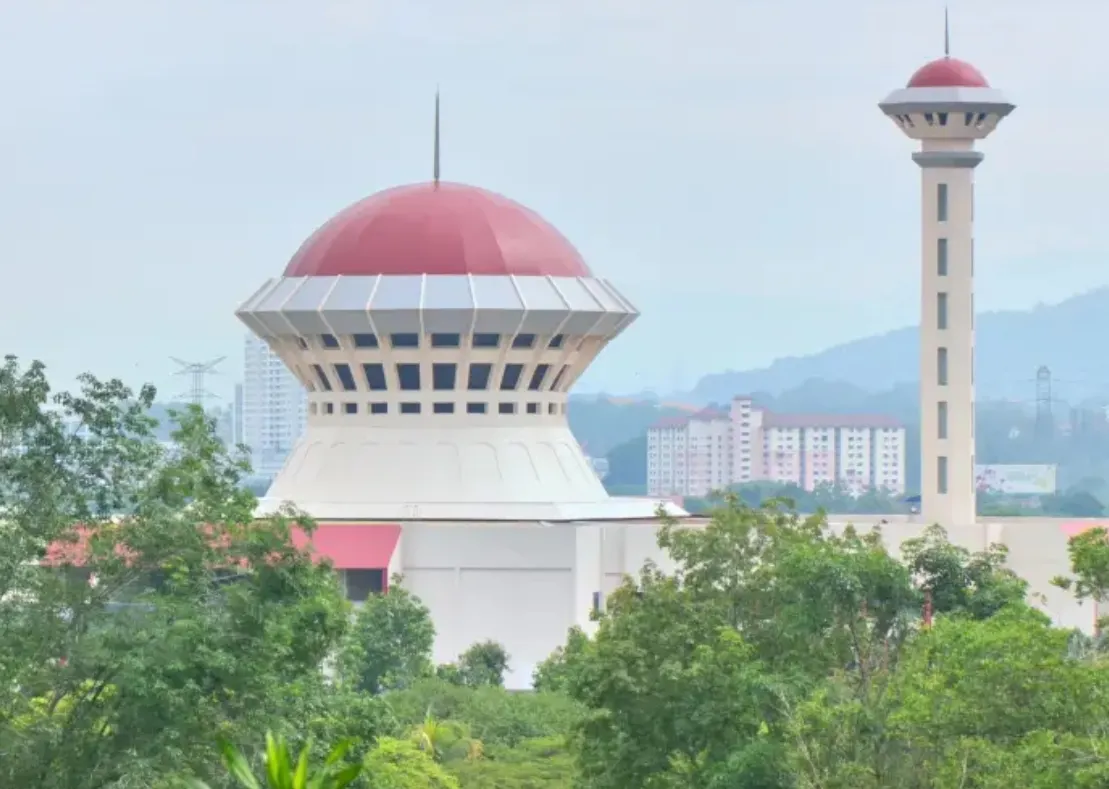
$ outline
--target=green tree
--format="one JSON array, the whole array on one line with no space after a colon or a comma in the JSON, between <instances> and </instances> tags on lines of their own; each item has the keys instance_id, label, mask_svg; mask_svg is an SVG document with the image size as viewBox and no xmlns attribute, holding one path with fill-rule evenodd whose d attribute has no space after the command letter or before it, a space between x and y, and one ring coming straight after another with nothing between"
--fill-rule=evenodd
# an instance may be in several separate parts
<instances>
[{"instance_id":1,"label":"green tree","mask_svg":"<svg viewBox=\"0 0 1109 789\"><path fill-rule=\"evenodd\" d=\"M204 414L195 408L180 414L173 448L166 450L153 438L147 412L154 390L132 391L119 382L83 377L81 392L52 396L40 364L23 369L10 357L0 371L0 509L4 514L0 548L0 785L60 789L164 785L166 764L215 781L213 739L218 734L241 741L270 726L279 733L290 728L286 689L311 682L347 627L347 608L332 570L291 545L290 530L295 522L311 530L294 512L263 521L254 519L255 498L240 487L245 460L228 454Z\"/></svg>"},{"instance_id":2,"label":"green tree","mask_svg":"<svg viewBox=\"0 0 1109 789\"><path fill-rule=\"evenodd\" d=\"M566 644L557 648L551 655L537 666L533 675L533 689L537 692L565 692L567 685L570 668L575 658L585 650L589 642L588 637L580 627L575 626L569 630Z\"/></svg>"},{"instance_id":3,"label":"green tree","mask_svg":"<svg viewBox=\"0 0 1109 789\"><path fill-rule=\"evenodd\" d=\"M502 645L493 641L485 641L474 644L459 656L457 664L459 675L464 684L473 687L485 685L503 687L505 673L509 667L510 657Z\"/></svg>"},{"instance_id":4,"label":"green tree","mask_svg":"<svg viewBox=\"0 0 1109 789\"><path fill-rule=\"evenodd\" d=\"M1078 600L1090 600L1096 605L1105 605L1109 600L1109 531L1102 527L1094 527L1072 537L1068 543L1068 551L1072 567L1073 577L1062 576L1053 579L1053 583L1061 588L1073 590ZM1104 627L1104 618L1099 627Z\"/></svg>"},{"instance_id":5,"label":"green tree","mask_svg":"<svg viewBox=\"0 0 1109 789\"><path fill-rule=\"evenodd\" d=\"M429 676L433 671L431 658L435 632L429 610L420 600L401 586L402 579L397 577L385 594L370 596L361 607L341 653L339 664L341 676L357 690L377 694L388 688L403 687L419 678Z\"/></svg>"},{"instance_id":6,"label":"green tree","mask_svg":"<svg viewBox=\"0 0 1109 789\"><path fill-rule=\"evenodd\" d=\"M366 757L365 763L370 789L458 789L458 781L413 741L383 737Z\"/></svg>"}]
</instances>

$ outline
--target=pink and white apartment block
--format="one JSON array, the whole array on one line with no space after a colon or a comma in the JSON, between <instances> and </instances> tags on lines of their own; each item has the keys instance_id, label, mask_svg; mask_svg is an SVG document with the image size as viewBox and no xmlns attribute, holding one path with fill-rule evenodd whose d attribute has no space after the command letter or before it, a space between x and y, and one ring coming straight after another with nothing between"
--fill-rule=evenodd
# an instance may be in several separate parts
<instances>
[{"instance_id":1,"label":"pink and white apartment block","mask_svg":"<svg viewBox=\"0 0 1109 789\"><path fill-rule=\"evenodd\" d=\"M900 495L905 489L905 428L893 418L877 415L777 414L755 407L748 397L735 397L729 410L705 409L686 417L664 418L649 427L647 445L647 493L652 496L703 496L732 485L756 481L790 482L810 491L825 483L838 485L857 495L869 489L883 489Z\"/></svg>"}]
</instances>

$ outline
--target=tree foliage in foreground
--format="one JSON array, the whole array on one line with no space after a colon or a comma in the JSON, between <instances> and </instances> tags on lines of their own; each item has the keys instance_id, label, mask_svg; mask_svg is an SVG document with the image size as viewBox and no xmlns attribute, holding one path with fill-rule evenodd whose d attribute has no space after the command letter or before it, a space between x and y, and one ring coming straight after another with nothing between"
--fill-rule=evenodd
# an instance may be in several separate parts
<instances>
[{"instance_id":1,"label":"tree foliage in foreground","mask_svg":"<svg viewBox=\"0 0 1109 789\"><path fill-rule=\"evenodd\" d=\"M333 572L293 547L289 535L295 515L255 521L253 497L238 486L246 464L221 446L208 419L197 408L182 413L172 450L154 440L146 410L154 398L151 388L133 392L117 381L104 382L85 376L80 393L52 395L40 364L22 368L10 357L0 369L0 716L0 785L57 789L163 786L168 767L219 783L215 736L246 743L268 728L300 738L315 725L336 737L353 727L365 735L388 715L326 689L318 668L346 630L347 610ZM367 715L360 721L336 723L333 709L351 703ZM311 722L299 718L304 709L314 710Z\"/></svg>"},{"instance_id":2,"label":"tree foliage in foreground","mask_svg":"<svg viewBox=\"0 0 1109 789\"><path fill-rule=\"evenodd\" d=\"M878 535L832 531L821 518L800 518L773 505L756 511L731 498L704 529L664 528L659 540L677 562L677 573L668 576L649 566L610 596L592 639L578 633L536 673L542 683L563 687L587 709L574 734L580 785L589 789L712 789L739 786L767 789L990 789L1017 785L1051 789L1105 786L1109 772L1109 677L1104 661L1076 657L1073 634L1058 629L1024 602L1027 585L1005 568L1003 548L973 553L950 544L938 527L904 545L904 562L886 552ZM1088 588L1109 560L1093 559L1086 549ZM936 624L930 628L921 616L927 604Z\"/></svg>"}]
</instances>

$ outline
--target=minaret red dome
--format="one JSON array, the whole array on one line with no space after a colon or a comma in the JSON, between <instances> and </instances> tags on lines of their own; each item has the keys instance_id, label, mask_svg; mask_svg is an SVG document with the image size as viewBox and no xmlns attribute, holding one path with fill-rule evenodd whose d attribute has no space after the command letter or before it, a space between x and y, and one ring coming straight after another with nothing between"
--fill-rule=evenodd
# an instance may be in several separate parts
<instances>
[{"instance_id":1,"label":"minaret red dome","mask_svg":"<svg viewBox=\"0 0 1109 789\"><path fill-rule=\"evenodd\" d=\"M933 61L923 66L914 73L907 84L907 88L927 88L950 87L985 88L989 87L987 80L978 69L969 63L955 58L945 57Z\"/></svg>"},{"instance_id":2,"label":"minaret red dome","mask_svg":"<svg viewBox=\"0 0 1109 789\"><path fill-rule=\"evenodd\" d=\"M295 254L285 269L285 277L401 275L503 275L577 277L592 276L579 253L561 233L531 210L503 196L476 187L451 183L423 183L387 189L351 205L317 230Z\"/></svg>"}]
</instances>

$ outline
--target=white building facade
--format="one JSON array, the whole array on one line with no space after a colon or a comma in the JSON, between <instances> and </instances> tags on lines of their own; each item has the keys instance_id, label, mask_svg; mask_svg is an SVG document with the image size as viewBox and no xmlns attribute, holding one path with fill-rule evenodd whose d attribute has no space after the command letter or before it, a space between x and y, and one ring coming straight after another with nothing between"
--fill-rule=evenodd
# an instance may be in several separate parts
<instances>
[{"instance_id":1,"label":"white building facade","mask_svg":"<svg viewBox=\"0 0 1109 789\"><path fill-rule=\"evenodd\" d=\"M856 495L868 490L885 490L897 495L905 491L905 428L895 420L884 416L852 415L807 415L775 414L755 407L749 398L736 397L728 412L706 409L684 418L666 418L648 430L647 451L648 494L654 496L703 496L732 485L756 481L770 481L813 490L822 485L837 485Z\"/></svg>"},{"instance_id":2,"label":"white building facade","mask_svg":"<svg viewBox=\"0 0 1109 789\"><path fill-rule=\"evenodd\" d=\"M265 341L253 335L246 335L244 346L244 378L241 391L236 390L236 409L241 409L241 441L250 449L254 472L257 476L269 478L277 474L295 444L305 429L308 409L307 393L303 385L287 368L280 358Z\"/></svg>"}]
</instances>

